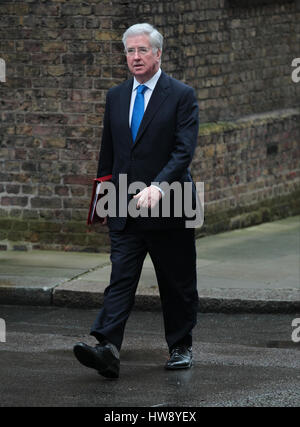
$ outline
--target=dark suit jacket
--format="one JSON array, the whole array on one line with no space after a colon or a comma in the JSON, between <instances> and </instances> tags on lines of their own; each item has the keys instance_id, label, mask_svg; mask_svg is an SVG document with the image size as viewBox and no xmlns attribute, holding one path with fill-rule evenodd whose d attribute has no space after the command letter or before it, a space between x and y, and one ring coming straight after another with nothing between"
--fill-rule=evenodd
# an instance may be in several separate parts
<instances>
[{"instance_id":1,"label":"dark suit jacket","mask_svg":"<svg viewBox=\"0 0 300 427\"><path fill-rule=\"evenodd\" d=\"M198 130L198 106L194 90L190 87L162 72L150 100L141 123L135 143L133 142L129 125L129 112L133 82L133 78L109 90L107 95L103 134L100 153L97 177L112 174L112 180L118 188L119 174L127 174L128 185L137 181L144 182L148 187L153 182L166 182L170 184L176 181L182 183L192 181L189 169L197 142ZM137 227L143 229L180 228L184 227L186 217L177 218L173 216L171 211L171 218L138 218L133 221ZM111 230L123 230L126 224L126 217L108 217L108 225ZM195 186L193 190L195 198Z\"/></svg>"}]
</instances>

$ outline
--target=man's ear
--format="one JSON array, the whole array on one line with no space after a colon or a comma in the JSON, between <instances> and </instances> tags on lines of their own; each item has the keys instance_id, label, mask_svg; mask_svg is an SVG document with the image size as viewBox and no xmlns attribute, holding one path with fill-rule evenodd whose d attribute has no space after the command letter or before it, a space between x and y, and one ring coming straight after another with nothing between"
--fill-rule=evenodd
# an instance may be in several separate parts
<instances>
[{"instance_id":1,"label":"man's ear","mask_svg":"<svg viewBox=\"0 0 300 427\"><path fill-rule=\"evenodd\" d=\"M160 61L162 54L162 52L159 48L157 51L157 60Z\"/></svg>"}]
</instances>

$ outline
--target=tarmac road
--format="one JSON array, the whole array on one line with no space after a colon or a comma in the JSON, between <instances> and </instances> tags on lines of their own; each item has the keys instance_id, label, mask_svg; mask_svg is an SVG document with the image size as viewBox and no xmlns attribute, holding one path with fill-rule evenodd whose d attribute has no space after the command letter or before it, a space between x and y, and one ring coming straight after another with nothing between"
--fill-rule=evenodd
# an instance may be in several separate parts
<instances>
[{"instance_id":1,"label":"tarmac road","mask_svg":"<svg viewBox=\"0 0 300 427\"><path fill-rule=\"evenodd\" d=\"M6 321L6 343L0 343L0 406L51 406L148 407L252 406L300 406L300 347L291 340L292 320L300 315L218 314L199 314L199 322L194 334L194 349L195 363L191 370L170 372L163 369L168 353L164 338L161 312L133 312L128 323L121 355L121 371L119 380L108 380L77 363L72 352L73 344L78 340L93 344L95 340L88 335L90 325L95 317L97 310L72 309L55 307L0 306L0 317Z\"/></svg>"}]
</instances>

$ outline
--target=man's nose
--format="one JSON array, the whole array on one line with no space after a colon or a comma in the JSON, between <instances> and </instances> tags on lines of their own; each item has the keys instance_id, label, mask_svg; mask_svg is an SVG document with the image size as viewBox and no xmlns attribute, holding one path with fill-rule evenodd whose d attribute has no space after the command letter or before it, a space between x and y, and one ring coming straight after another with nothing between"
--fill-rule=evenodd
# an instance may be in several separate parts
<instances>
[{"instance_id":1,"label":"man's nose","mask_svg":"<svg viewBox=\"0 0 300 427\"><path fill-rule=\"evenodd\" d=\"M140 56L141 56L139 51L138 50L137 48L134 53L134 59L138 58L139 60Z\"/></svg>"}]
</instances>

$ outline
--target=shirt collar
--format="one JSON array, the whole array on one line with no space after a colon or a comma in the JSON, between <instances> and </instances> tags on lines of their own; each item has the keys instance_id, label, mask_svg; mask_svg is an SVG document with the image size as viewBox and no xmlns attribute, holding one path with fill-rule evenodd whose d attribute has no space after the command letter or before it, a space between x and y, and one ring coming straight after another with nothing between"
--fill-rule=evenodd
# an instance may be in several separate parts
<instances>
[{"instance_id":1,"label":"shirt collar","mask_svg":"<svg viewBox=\"0 0 300 427\"><path fill-rule=\"evenodd\" d=\"M153 91L159 78L160 78L162 71L160 67L159 69L151 79L144 83L142 84L146 86L147 86L147 88ZM141 85L140 84L136 79L134 76L133 91L136 90L137 87Z\"/></svg>"}]
</instances>

